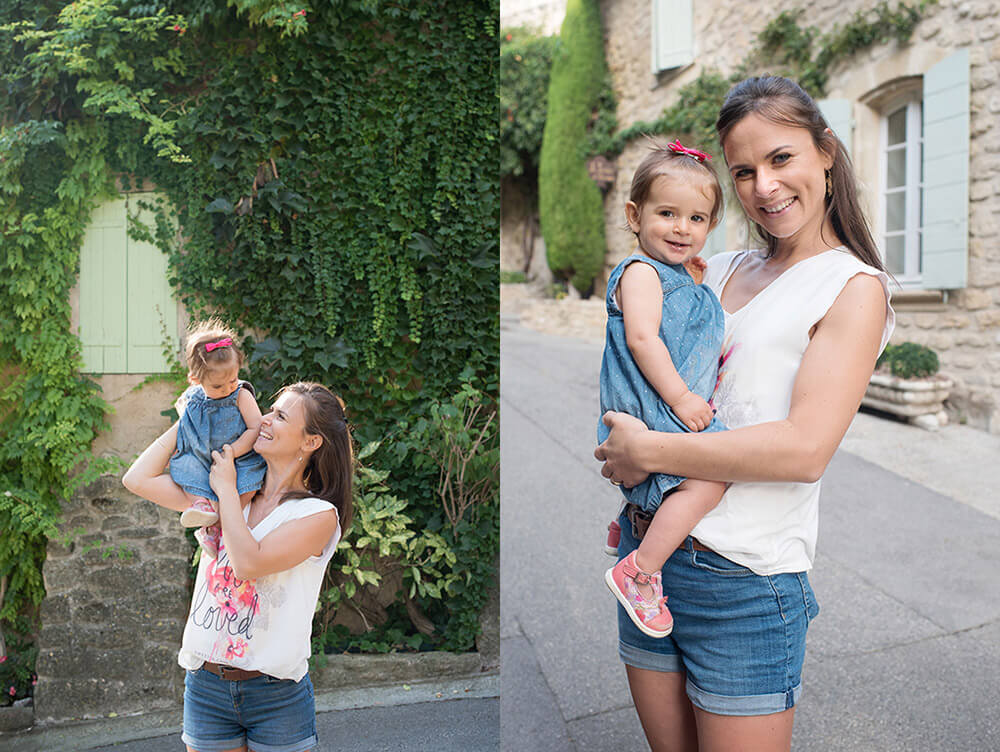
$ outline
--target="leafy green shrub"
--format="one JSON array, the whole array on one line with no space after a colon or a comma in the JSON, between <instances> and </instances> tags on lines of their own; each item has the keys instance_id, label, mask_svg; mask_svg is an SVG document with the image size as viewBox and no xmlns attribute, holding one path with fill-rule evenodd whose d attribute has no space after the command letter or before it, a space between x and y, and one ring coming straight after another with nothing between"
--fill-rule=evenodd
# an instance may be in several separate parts
<instances>
[{"instance_id":1,"label":"leafy green shrub","mask_svg":"<svg viewBox=\"0 0 1000 752\"><path fill-rule=\"evenodd\" d=\"M500 177L517 176L537 173L547 108L547 96L552 58L558 43L558 37L535 37L522 30L513 29L507 32L501 41L499 90L500 102Z\"/></svg>"},{"instance_id":2,"label":"leafy green shrub","mask_svg":"<svg viewBox=\"0 0 1000 752\"><path fill-rule=\"evenodd\" d=\"M905 342L898 345L887 345L877 362L877 367L887 370L893 375L904 379L929 377L937 373L939 369L939 360L936 352L929 348L912 342Z\"/></svg>"},{"instance_id":3,"label":"leafy green shrub","mask_svg":"<svg viewBox=\"0 0 1000 752\"><path fill-rule=\"evenodd\" d=\"M348 540L342 543L324 585L315 633L317 649L339 650L374 646L377 650L432 647L456 650L470 649L478 632L478 615L486 598L486 588L496 575L494 564L499 542L499 446L495 407L491 399L467 382L452 398L429 404L426 415L401 424L395 450L403 454L402 472L435 478L434 495L407 500L393 494L388 484L390 472L363 464L379 455L379 444L369 444L359 452L355 494L356 514ZM350 635L332 623L339 608L353 608L365 623L382 627L378 637L371 634ZM400 582L394 605L379 602L374 588L387 580ZM405 613L412 624L407 638L401 641L393 614ZM424 636L412 635L414 626Z\"/></svg>"},{"instance_id":4,"label":"leafy green shrub","mask_svg":"<svg viewBox=\"0 0 1000 752\"><path fill-rule=\"evenodd\" d=\"M553 59L539 172L539 201L540 219L549 265L558 278L567 279L583 294L589 294L594 279L603 266L605 251L603 203L600 191L588 174L582 152L588 136L588 125L603 92L606 72L600 16L597 0L569 0L560 36L561 42Z\"/></svg>"}]
</instances>

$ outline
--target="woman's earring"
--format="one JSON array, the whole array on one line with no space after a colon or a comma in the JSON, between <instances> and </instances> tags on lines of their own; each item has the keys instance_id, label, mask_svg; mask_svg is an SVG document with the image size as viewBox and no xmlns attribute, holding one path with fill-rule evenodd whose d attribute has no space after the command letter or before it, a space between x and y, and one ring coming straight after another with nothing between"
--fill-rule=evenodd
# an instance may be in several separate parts
<instances>
[{"instance_id":1,"label":"woman's earring","mask_svg":"<svg viewBox=\"0 0 1000 752\"><path fill-rule=\"evenodd\" d=\"M831 174L829 170L825 170L826 192L826 196L831 197L833 192Z\"/></svg>"}]
</instances>

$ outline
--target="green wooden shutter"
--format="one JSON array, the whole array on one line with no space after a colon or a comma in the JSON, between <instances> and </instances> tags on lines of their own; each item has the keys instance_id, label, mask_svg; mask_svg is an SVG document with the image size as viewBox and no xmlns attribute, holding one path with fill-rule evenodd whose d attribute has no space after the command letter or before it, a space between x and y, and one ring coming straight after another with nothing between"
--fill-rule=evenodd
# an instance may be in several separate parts
<instances>
[{"instance_id":1,"label":"green wooden shutter","mask_svg":"<svg viewBox=\"0 0 1000 752\"><path fill-rule=\"evenodd\" d=\"M127 224L129 211L151 227L152 219L139 211L138 200L154 200L155 194L133 194L103 204L95 209L81 249L79 292L80 330L85 373L152 373L168 371L169 365L163 355L163 324L176 349L177 309L169 284L166 256L156 246L127 237Z\"/></svg>"},{"instance_id":2,"label":"green wooden shutter","mask_svg":"<svg viewBox=\"0 0 1000 752\"><path fill-rule=\"evenodd\" d=\"M968 48L955 53L933 67L923 77L923 140L922 245L922 284L925 289L960 289L967 285L970 112L970 66Z\"/></svg>"},{"instance_id":3,"label":"green wooden shutter","mask_svg":"<svg viewBox=\"0 0 1000 752\"><path fill-rule=\"evenodd\" d=\"M176 348L177 314L176 305L168 280L169 273L166 255L154 245L127 237L128 258L127 303L128 318L127 359L129 373L146 373L169 371L169 365L163 355L163 324ZM138 201L153 202L156 196L150 193L132 194L128 197L128 209L130 216L138 218L143 224L152 227L154 219L150 213L139 209Z\"/></svg>"},{"instance_id":4,"label":"green wooden shutter","mask_svg":"<svg viewBox=\"0 0 1000 752\"><path fill-rule=\"evenodd\" d=\"M126 265L126 214L124 198L103 204L95 209L85 234L80 257L79 307L80 333L85 372L93 373L121 373L127 371L126 345L126 330L127 310L125 292L127 288Z\"/></svg>"},{"instance_id":5,"label":"green wooden shutter","mask_svg":"<svg viewBox=\"0 0 1000 752\"><path fill-rule=\"evenodd\" d=\"M845 99L825 99L817 102L820 110L830 128L844 145L849 156L851 154L853 127L852 101Z\"/></svg>"},{"instance_id":6,"label":"green wooden shutter","mask_svg":"<svg viewBox=\"0 0 1000 752\"><path fill-rule=\"evenodd\" d=\"M692 10L693 0L652 0L652 71L655 75L661 71L690 64L694 58L693 14Z\"/></svg>"}]
</instances>

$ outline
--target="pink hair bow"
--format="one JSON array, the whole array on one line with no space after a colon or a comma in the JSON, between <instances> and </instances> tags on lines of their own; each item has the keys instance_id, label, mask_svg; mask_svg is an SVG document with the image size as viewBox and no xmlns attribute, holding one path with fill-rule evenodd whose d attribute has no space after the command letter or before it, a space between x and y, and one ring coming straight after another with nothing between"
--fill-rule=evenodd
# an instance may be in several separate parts
<instances>
[{"instance_id":1,"label":"pink hair bow","mask_svg":"<svg viewBox=\"0 0 1000 752\"><path fill-rule=\"evenodd\" d=\"M667 144L667 148L676 153L680 153L690 156L700 162L710 161L712 157L708 154L695 149L684 147L680 142L678 138L672 143Z\"/></svg>"},{"instance_id":2,"label":"pink hair bow","mask_svg":"<svg viewBox=\"0 0 1000 752\"><path fill-rule=\"evenodd\" d=\"M231 338L224 338L217 342L211 343L206 343L205 348L207 352L211 352L215 349L234 345Z\"/></svg>"}]
</instances>

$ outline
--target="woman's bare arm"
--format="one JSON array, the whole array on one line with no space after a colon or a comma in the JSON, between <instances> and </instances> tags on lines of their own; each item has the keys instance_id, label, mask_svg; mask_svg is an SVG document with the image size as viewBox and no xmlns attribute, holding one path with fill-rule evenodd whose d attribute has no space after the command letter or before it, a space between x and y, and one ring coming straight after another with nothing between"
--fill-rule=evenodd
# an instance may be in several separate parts
<instances>
[{"instance_id":1,"label":"woman's bare arm","mask_svg":"<svg viewBox=\"0 0 1000 752\"><path fill-rule=\"evenodd\" d=\"M219 510L225 543L234 575L239 579L252 579L290 569L314 555L319 555L336 530L338 523L337 511L333 509L285 523L259 541L253 537L245 520L236 487L235 457L231 446L225 445L222 452L214 452L210 480L212 486L219 498Z\"/></svg>"},{"instance_id":2,"label":"woman's bare arm","mask_svg":"<svg viewBox=\"0 0 1000 752\"><path fill-rule=\"evenodd\" d=\"M858 408L876 360L885 320L886 297L881 284L874 276L859 274L851 279L818 325L806 350L795 381L788 418L712 434L669 434L646 430L638 420L619 414L607 414L605 421L612 429L612 436L595 450L595 457L606 461L601 474L634 486L652 472L662 472L709 480L811 482L821 477Z\"/></svg>"},{"instance_id":3,"label":"woman's bare arm","mask_svg":"<svg viewBox=\"0 0 1000 752\"><path fill-rule=\"evenodd\" d=\"M188 497L165 470L171 457L175 450L178 424L174 423L168 430L154 441L133 463L122 478L123 485L133 493L166 508L176 511L184 511L189 505Z\"/></svg>"}]
</instances>

